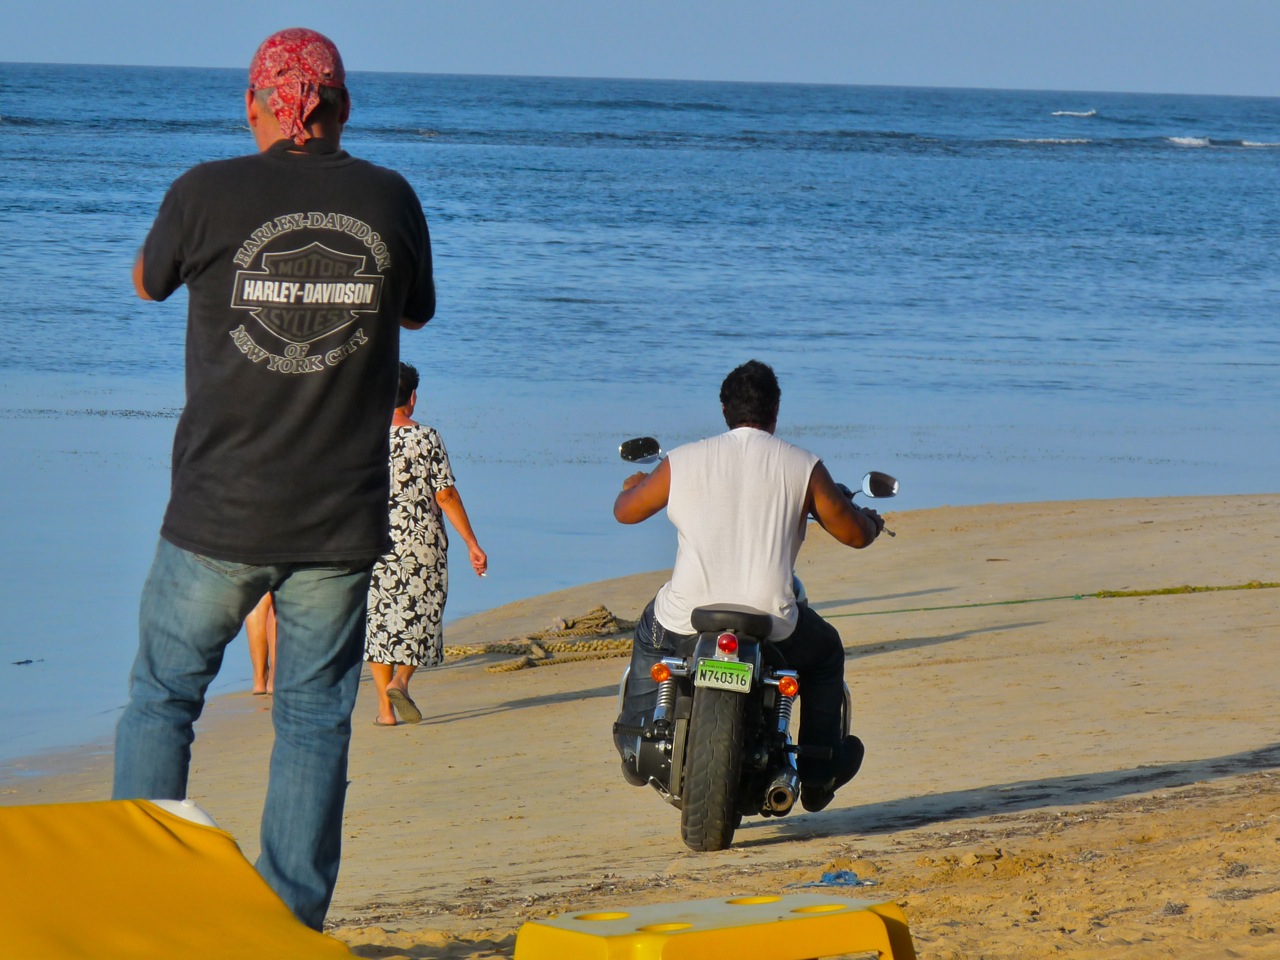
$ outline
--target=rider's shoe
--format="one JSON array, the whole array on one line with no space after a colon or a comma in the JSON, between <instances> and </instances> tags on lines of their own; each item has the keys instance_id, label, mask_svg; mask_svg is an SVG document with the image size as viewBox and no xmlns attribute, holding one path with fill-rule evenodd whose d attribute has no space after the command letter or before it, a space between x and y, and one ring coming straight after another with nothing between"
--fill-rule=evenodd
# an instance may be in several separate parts
<instances>
[{"instance_id":1,"label":"rider's shoe","mask_svg":"<svg viewBox=\"0 0 1280 960\"><path fill-rule=\"evenodd\" d=\"M835 761L836 776L826 781L815 783L801 783L800 799L803 809L809 812L819 812L829 805L837 790L852 780L859 770L865 754L865 747L858 737L850 735L846 737L838 749L838 755Z\"/></svg>"}]
</instances>

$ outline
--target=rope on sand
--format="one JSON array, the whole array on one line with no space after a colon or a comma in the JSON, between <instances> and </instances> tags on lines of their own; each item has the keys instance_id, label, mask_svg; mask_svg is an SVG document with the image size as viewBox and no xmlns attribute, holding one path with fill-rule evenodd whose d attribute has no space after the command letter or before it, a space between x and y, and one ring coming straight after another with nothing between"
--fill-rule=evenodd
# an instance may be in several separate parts
<instances>
[{"instance_id":1,"label":"rope on sand","mask_svg":"<svg viewBox=\"0 0 1280 960\"><path fill-rule=\"evenodd\" d=\"M488 644L446 647L444 652L446 660L458 660L466 657L491 654L512 655L515 659L487 666L486 672L507 672L537 666L543 666L630 655L631 639L605 639L634 630L635 622L618 619L605 606L598 606L580 617L558 619L543 630L520 637L513 637Z\"/></svg>"},{"instance_id":2,"label":"rope on sand","mask_svg":"<svg viewBox=\"0 0 1280 960\"><path fill-rule=\"evenodd\" d=\"M607 649L598 649L580 653L572 653L552 658L538 659L527 656L485 667L486 672L494 673L509 672L527 668L553 666L567 663L630 656L631 641L627 640L613 641L617 645Z\"/></svg>"}]
</instances>

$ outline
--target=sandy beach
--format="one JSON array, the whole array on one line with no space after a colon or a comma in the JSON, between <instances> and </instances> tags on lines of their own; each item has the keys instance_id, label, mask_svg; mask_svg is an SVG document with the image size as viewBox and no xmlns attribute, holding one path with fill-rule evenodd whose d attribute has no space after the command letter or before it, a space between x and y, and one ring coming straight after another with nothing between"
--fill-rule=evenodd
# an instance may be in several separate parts
<instances>
[{"instance_id":1,"label":"sandy beach","mask_svg":"<svg viewBox=\"0 0 1280 960\"><path fill-rule=\"evenodd\" d=\"M472 654L415 677L414 694L426 717L422 725L378 729L367 678L356 713L343 868L330 918L333 933L362 957L452 960L512 955L517 929L527 919L571 910L800 890L901 903L922 958L1280 957L1280 712L1275 695L1280 606L1280 494L1001 505L886 513L896 534L863 551L847 551L815 527L798 565L814 605L842 630L858 731L869 747L862 773L825 812L745 821L731 850L694 855L679 842L679 815L652 791L623 782L609 736L623 659L608 655L495 672L512 654ZM243 694L216 699L201 722L190 784L195 799L254 856L270 739L269 699ZM448 644L473 647L534 632L600 605L631 620L666 576L659 571L584 586L502 607L451 625ZM53 773L0 783L0 804L99 800L109 794L109 755L85 751L56 758ZM813 887L831 869L852 869L867 886Z\"/></svg>"}]
</instances>

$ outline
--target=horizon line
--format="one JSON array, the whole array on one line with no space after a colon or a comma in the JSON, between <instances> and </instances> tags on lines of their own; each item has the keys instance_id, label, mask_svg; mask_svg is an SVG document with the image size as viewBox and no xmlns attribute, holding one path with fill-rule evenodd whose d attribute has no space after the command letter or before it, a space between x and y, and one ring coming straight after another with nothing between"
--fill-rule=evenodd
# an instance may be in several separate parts
<instances>
[{"instance_id":1,"label":"horizon line","mask_svg":"<svg viewBox=\"0 0 1280 960\"><path fill-rule=\"evenodd\" d=\"M1280 94L1240 93L1211 93L1184 91L1129 90L1094 88L1014 87L907 83L798 80L711 79L705 78L642 76L608 76L592 74L542 74L352 69L347 72L354 75L365 74L434 77L467 77L491 79L562 80L586 80L632 82L729 84L769 86L800 86L924 90L938 90L1079 95L1180 96L1244 99L1278 99ZM0 60L0 65L129 69L247 71L244 67L197 65L102 63L87 63L67 61L17 60Z\"/></svg>"}]
</instances>

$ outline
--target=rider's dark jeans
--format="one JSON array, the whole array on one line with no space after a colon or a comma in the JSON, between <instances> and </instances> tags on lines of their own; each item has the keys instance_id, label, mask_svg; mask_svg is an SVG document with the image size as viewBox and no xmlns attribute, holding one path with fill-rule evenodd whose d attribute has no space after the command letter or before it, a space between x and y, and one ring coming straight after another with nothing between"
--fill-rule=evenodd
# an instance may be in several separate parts
<instances>
[{"instance_id":1,"label":"rider's dark jeans","mask_svg":"<svg viewBox=\"0 0 1280 960\"><path fill-rule=\"evenodd\" d=\"M836 749L844 737L841 721L845 651L839 633L807 605L802 605L796 628L789 638L770 645L779 667L797 670L800 686L800 726L797 741L800 745ZM651 716L656 703L657 685L650 675L650 668L665 656L675 656L680 641L689 637L666 631L654 616L654 603L650 601L637 623L625 698L619 722L639 726ZM817 761L802 755L799 764L802 780L824 780L830 775L830 761Z\"/></svg>"}]
</instances>

